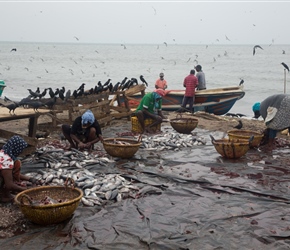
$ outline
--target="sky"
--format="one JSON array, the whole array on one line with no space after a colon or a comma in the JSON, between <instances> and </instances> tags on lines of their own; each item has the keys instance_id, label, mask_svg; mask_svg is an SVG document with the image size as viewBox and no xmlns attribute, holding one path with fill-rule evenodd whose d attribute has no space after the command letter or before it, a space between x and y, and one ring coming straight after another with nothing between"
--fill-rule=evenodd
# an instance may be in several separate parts
<instances>
[{"instance_id":1,"label":"sky","mask_svg":"<svg viewBox=\"0 0 290 250\"><path fill-rule=\"evenodd\" d=\"M289 44L290 40L289 23L289 17L290 1L80 1L0 1L1 16L0 29L0 42L53 42L76 43L155 44L172 44Z\"/></svg>"}]
</instances>

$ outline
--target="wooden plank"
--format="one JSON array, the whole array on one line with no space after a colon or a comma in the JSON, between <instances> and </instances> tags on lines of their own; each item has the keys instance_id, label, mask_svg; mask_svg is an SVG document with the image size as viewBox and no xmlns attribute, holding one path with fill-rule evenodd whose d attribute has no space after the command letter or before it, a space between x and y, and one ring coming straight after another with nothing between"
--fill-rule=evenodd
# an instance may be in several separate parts
<instances>
[{"instance_id":1,"label":"wooden plank","mask_svg":"<svg viewBox=\"0 0 290 250\"><path fill-rule=\"evenodd\" d=\"M125 95L128 96L129 96L133 95L139 92L145 91L146 87L144 84L140 84L142 85L137 85L133 86L125 91Z\"/></svg>"},{"instance_id":2,"label":"wooden plank","mask_svg":"<svg viewBox=\"0 0 290 250\"><path fill-rule=\"evenodd\" d=\"M12 132L6 130L0 129L0 137L2 137L6 139L10 139L12 136L17 135L21 136L29 145L33 146L37 146L37 144L38 140L35 138L30 137L25 135Z\"/></svg>"}]
</instances>

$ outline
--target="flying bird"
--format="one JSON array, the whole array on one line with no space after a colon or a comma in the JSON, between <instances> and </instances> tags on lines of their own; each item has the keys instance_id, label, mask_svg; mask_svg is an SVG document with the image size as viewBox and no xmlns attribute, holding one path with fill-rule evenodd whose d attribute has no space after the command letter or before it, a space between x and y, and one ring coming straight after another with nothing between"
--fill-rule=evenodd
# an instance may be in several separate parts
<instances>
[{"instance_id":1,"label":"flying bird","mask_svg":"<svg viewBox=\"0 0 290 250\"><path fill-rule=\"evenodd\" d=\"M16 53L17 49L16 48L12 48L10 52L15 51Z\"/></svg>"},{"instance_id":2,"label":"flying bird","mask_svg":"<svg viewBox=\"0 0 290 250\"><path fill-rule=\"evenodd\" d=\"M239 122L239 124L235 126L234 127L234 128L239 129L241 129L243 126L243 124L241 120L237 121Z\"/></svg>"},{"instance_id":3,"label":"flying bird","mask_svg":"<svg viewBox=\"0 0 290 250\"><path fill-rule=\"evenodd\" d=\"M75 36L74 37L78 42L79 40L79 38Z\"/></svg>"},{"instance_id":4,"label":"flying bird","mask_svg":"<svg viewBox=\"0 0 290 250\"><path fill-rule=\"evenodd\" d=\"M289 73L289 69L288 64L287 66L284 62L280 63L283 65L286 70L288 70Z\"/></svg>"},{"instance_id":5,"label":"flying bird","mask_svg":"<svg viewBox=\"0 0 290 250\"><path fill-rule=\"evenodd\" d=\"M231 41L226 35L225 34L226 40Z\"/></svg>"},{"instance_id":6,"label":"flying bird","mask_svg":"<svg viewBox=\"0 0 290 250\"><path fill-rule=\"evenodd\" d=\"M261 46L257 45L256 44L253 48L253 55L255 55L257 47L258 48L259 48L263 50L263 48Z\"/></svg>"},{"instance_id":7,"label":"flying bird","mask_svg":"<svg viewBox=\"0 0 290 250\"><path fill-rule=\"evenodd\" d=\"M164 43L166 46L167 48L167 43L165 41Z\"/></svg>"},{"instance_id":8,"label":"flying bird","mask_svg":"<svg viewBox=\"0 0 290 250\"><path fill-rule=\"evenodd\" d=\"M148 84L144 78L143 75L140 75L140 80L144 83L145 83L148 88Z\"/></svg>"}]
</instances>

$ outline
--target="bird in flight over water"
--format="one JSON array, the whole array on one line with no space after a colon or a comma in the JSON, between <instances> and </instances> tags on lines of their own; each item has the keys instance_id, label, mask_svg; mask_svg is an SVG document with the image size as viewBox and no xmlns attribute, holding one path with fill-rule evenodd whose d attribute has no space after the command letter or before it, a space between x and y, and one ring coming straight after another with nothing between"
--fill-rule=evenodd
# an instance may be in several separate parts
<instances>
[{"instance_id":1,"label":"bird in flight over water","mask_svg":"<svg viewBox=\"0 0 290 250\"><path fill-rule=\"evenodd\" d=\"M257 47L258 48L259 48L263 50L263 48L261 46L257 45L256 44L253 48L253 55L255 55Z\"/></svg>"},{"instance_id":2,"label":"bird in flight over water","mask_svg":"<svg viewBox=\"0 0 290 250\"><path fill-rule=\"evenodd\" d=\"M283 62L281 64L283 65L286 70L288 70L289 73L289 69L288 65Z\"/></svg>"}]
</instances>

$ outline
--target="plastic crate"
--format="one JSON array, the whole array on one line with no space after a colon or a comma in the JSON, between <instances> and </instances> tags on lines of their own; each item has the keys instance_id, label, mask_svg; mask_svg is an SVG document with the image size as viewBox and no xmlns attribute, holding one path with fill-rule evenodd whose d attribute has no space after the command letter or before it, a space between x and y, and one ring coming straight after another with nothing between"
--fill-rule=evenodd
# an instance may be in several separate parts
<instances>
[{"instance_id":1,"label":"plastic crate","mask_svg":"<svg viewBox=\"0 0 290 250\"><path fill-rule=\"evenodd\" d=\"M132 128L132 132L142 133L142 128L139 122L137 117L131 117ZM150 128L154 131L154 132L162 130L161 129L161 124L159 124ZM145 126L147 126L153 123L155 121L152 119L145 119Z\"/></svg>"}]
</instances>

